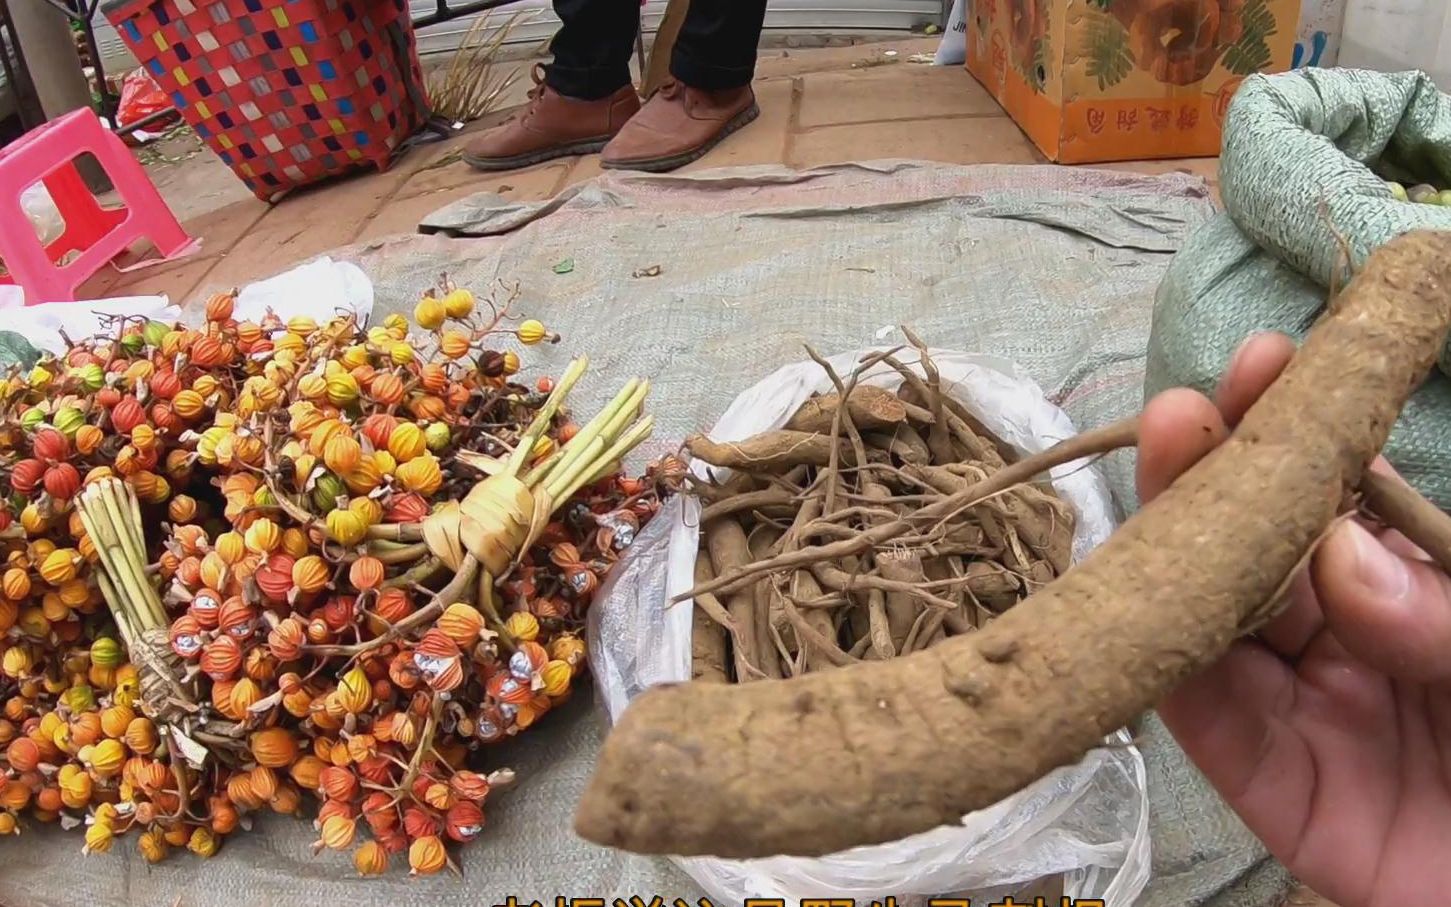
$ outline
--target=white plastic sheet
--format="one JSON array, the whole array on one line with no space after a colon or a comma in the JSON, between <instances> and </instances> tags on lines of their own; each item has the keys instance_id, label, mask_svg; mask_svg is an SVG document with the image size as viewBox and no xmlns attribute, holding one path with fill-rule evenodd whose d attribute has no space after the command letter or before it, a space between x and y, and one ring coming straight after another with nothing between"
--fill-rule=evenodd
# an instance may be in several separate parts
<instances>
[{"instance_id":1,"label":"white plastic sheet","mask_svg":"<svg viewBox=\"0 0 1451 907\"><path fill-rule=\"evenodd\" d=\"M373 283L357 265L324 256L262 281L241 288L234 311L235 318L260 321L269 309L284 319L304 314L323 322L341 313L354 312L362 324L368 321L374 305ZM171 302L165 295L134 296L25 305L25 294L19 286L5 285L0 286L0 312L5 313L5 328L21 334L36 348L58 353L66 349L61 332L74 339L93 336L100 330L102 318L123 315L168 321L186 320L189 313ZM200 309L189 314L200 319Z\"/></svg>"},{"instance_id":2,"label":"white plastic sheet","mask_svg":"<svg viewBox=\"0 0 1451 907\"><path fill-rule=\"evenodd\" d=\"M904 905L930 896L953 895L983 898L1059 874L1068 898L1101 898L1115 907L1130 906L1147 883L1150 867L1147 789L1143 759L1124 730L1078 764L1060 769L993 807L965 816L960 826L943 827L896 842L855 849L819 859L781 857L744 861L692 858L675 861L713 897L735 904L748 897L802 898L809 897L898 898ZM632 698L651 685L690 679L692 607L684 603L667 608L669 598L690 588L698 542L698 504L685 497L674 499L634 544L591 612L591 657L600 694L611 722L617 720ZM977 415L990 430L1023 453L1038 451L1075 432L1073 424L1015 364L993 356L934 350L946 390ZM810 395L832 390L828 377L814 362L803 362L779 369L736 398L710 433L717 440L738 440L782 425ZM1098 471L1081 462L1060 467L1051 475L1056 489L1077 511L1079 518L1074 544L1075 560L1083 556L1112 532L1113 516L1108 488ZM902 378L884 366L870 374L867 382L894 389ZM833 357L832 366L845 375L871 349ZM906 351L899 356L915 366L916 356ZM963 755L963 769L971 771L970 756Z\"/></svg>"},{"instance_id":3,"label":"white plastic sheet","mask_svg":"<svg viewBox=\"0 0 1451 907\"><path fill-rule=\"evenodd\" d=\"M61 331L73 339L92 337L100 331L103 318L124 315L137 316L161 320L177 320L181 311L163 295L116 297L103 300L84 300L65 302L47 302L26 306L23 289L11 284L0 289L0 314L6 330L12 330L24 336L35 348L59 354L67 349Z\"/></svg>"},{"instance_id":4,"label":"white plastic sheet","mask_svg":"<svg viewBox=\"0 0 1451 907\"><path fill-rule=\"evenodd\" d=\"M324 256L267 279L247 285L239 292L233 316L240 320L260 320L270 309L284 319L296 316L310 316L322 323L340 314L351 312L356 314L360 323L367 323L374 305L373 285L367 276L357 265Z\"/></svg>"}]
</instances>

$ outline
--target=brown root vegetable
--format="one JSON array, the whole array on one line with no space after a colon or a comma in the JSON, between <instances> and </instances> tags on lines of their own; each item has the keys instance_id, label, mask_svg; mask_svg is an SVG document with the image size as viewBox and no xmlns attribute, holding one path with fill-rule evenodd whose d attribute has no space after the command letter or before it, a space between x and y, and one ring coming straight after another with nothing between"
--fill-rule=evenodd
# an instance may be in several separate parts
<instances>
[{"instance_id":1,"label":"brown root vegetable","mask_svg":"<svg viewBox=\"0 0 1451 907\"><path fill-rule=\"evenodd\" d=\"M872 432L864 433L864 441L869 447L869 459L871 450L882 451L904 463L911 464L928 464L932 457L919 433L905 425L892 433Z\"/></svg>"},{"instance_id":2,"label":"brown root vegetable","mask_svg":"<svg viewBox=\"0 0 1451 907\"><path fill-rule=\"evenodd\" d=\"M697 681L721 683L729 683L729 650L727 629L716 622L697 602L692 613L692 679ZM708 554L703 552L697 555L695 574L696 582L710 578L712 572Z\"/></svg>"},{"instance_id":3,"label":"brown root vegetable","mask_svg":"<svg viewBox=\"0 0 1451 907\"><path fill-rule=\"evenodd\" d=\"M835 629L832 617L823 609L808 609L800 612L800 616L813 632L805 637L797 633L798 642L802 650L806 671L818 671L845 663L839 648L834 642L829 647L821 645L817 640L834 640ZM809 571L800 570L792 572L787 591L789 599L797 601L808 601L822 597L822 589Z\"/></svg>"},{"instance_id":4,"label":"brown root vegetable","mask_svg":"<svg viewBox=\"0 0 1451 907\"><path fill-rule=\"evenodd\" d=\"M953 597L961 602L957 608L944 614L943 624L951 634L958 635L965 634L976 629L974 606L969 593L964 590ZM924 563L924 573L929 581L938 581L965 575L965 567L960 557L950 556L935 558Z\"/></svg>"},{"instance_id":5,"label":"brown root vegetable","mask_svg":"<svg viewBox=\"0 0 1451 907\"><path fill-rule=\"evenodd\" d=\"M921 585L923 578L919 573L913 583L890 579L886 576L857 571L846 570L830 563L817 563L810 568L823 588L841 592L861 592L874 590L886 593L898 593L919 599L928 605L944 611L953 609L955 604Z\"/></svg>"},{"instance_id":6,"label":"brown root vegetable","mask_svg":"<svg viewBox=\"0 0 1451 907\"><path fill-rule=\"evenodd\" d=\"M872 385L858 385L847 395L849 415L853 423L861 430L890 429L907 421L910 412L916 417L925 416L925 412L916 407L910 407L890 391ZM786 424L785 429L809 433L831 433L842 395L834 393L812 397L807 400Z\"/></svg>"},{"instance_id":7,"label":"brown root vegetable","mask_svg":"<svg viewBox=\"0 0 1451 907\"><path fill-rule=\"evenodd\" d=\"M1430 503L1404 482L1369 470L1363 478L1360 487L1366 505L1374 515L1399 531L1425 552L1444 570L1451 574L1451 516Z\"/></svg>"},{"instance_id":8,"label":"brown root vegetable","mask_svg":"<svg viewBox=\"0 0 1451 907\"><path fill-rule=\"evenodd\" d=\"M889 627L894 647L898 653L905 651L907 638L924 607L920 596L906 591L887 592L886 603ZM926 580L922 567L920 552L910 549L881 551L875 557L875 564L883 579L908 586L920 587ZM956 605L949 600L937 596L941 600ZM944 613L952 608L939 608Z\"/></svg>"},{"instance_id":9,"label":"brown root vegetable","mask_svg":"<svg viewBox=\"0 0 1451 907\"><path fill-rule=\"evenodd\" d=\"M721 517L761 509L771 512L776 505L790 505L795 497L790 490L777 486L739 494L716 501L703 508L700 517L702 524Z\"/></svg>"},{"instance_id":10,"label":"brown root vegetable","mask_svg":"<svg viewBox=\"0 0 1451 907\"><path fill-rule=\"evenodd\" d=\"M735 442L717 442L701 435L691 436L685 443L686 448L694 457L714 466L758 472L781 472L803 464L819 466L827 465L837 447L832 437L826 434L792 431L783 429Z\"/></svg>"},{"instance_id":11,"label":"brown root vegetable","mask_svg":"<svg viewBox=\"0 0 1451 907\"><path fill-rule=\"evenodd\" d=\"M1020 483L1029 480L1050 469L1137 443L1138 418L1131 418L1072 436L1044 451L1023 458L971 486L941 498L911 514L828 543L787 551L769 559L733 568L675 598L679 601L699 592L738 588L763 573L811 565L822 561L855 555L892 540L924 525L939 523Z\"/></svg>"},{"instance_id":12,"label":"brown root vegetable","mask_svg":"<svg viewBox=\"0 0 1451 907\"><path fill-rule=\"evenodd\" d=\"M870 641L868 652L872 659L891 659L897 654L891 635L886 610L886 597L884 592L879 589L868 589L864 595L868 624L868 633Z\"/></svg>"},{"instance_id":13,"label":"brown root vegetable","mask_svg":"<svg viewBox=\"0 0 1451 907\"><path fill-rule=\"evenodd\" d=\"M759 489L761 485L754 476L738 471L731 474L726 480L719 482L709 482L701 480L692 475L689 479L691 483L691 493L708 504L721 501Z\"/></svg>"},{"instance_id":14,"label":"brown root vegetable","mask_svg":"<svg viewBox=\"0 0 1451 907\"><path fill-rule=\"evenodd\" d=\"M945 395L944 404L950 415L948 424L956 440L968 448L973 458L996 464L1014 463L1019 457L1013 448L993 433L959 401Z\"/></svg>"},{"instance_id":15,"label":"brown root vegetable","mask_svg":"<svg viewBox=\"0 0 1451 907\"><path fill-rule=\"evenodd\" d=\"M777 641L780 632L774 628L785 622L784 602L771 577L766 577L754 586L756 650L760 655L758 666L769 679L780 679L783 675ZM752 559L759 559L773 553L773 549L782 533L768 526L763 525L757 527L748 537L748 548Z\"/></svg>"},{"instance_id":16,"label":"brown root vegetable","mask_svg":"<svg viewBox=\"0 0 1451 907\"><path fill-rule=\"evenodd\" d=\"M922 571L920 554L910 549L889 549L874 553L874 562L881 578L899 586L896 590L886 590L885 608L893 654L904 652L908 636L917 617L923 609L918 597L909 589L926 581ZM879 503L886 507L891 491L880 483L864 480L862 484L862 494L869 501ZM890 519L898 518L895 510L886 509Z\"/></svg>"},{"instance_id":17,"label":"brown root vegetable","mask_svg":"<svg viewBox=\"0 0 1451 907\"><path fill-rule=\"evenodd\" d=\"M760 648L756 628L756 598L752 588L731 591L724 602L734 628L732 652L736 683L742 683L763 677L763 670L760 663L763 653ZM714 521L702 527L712 569L716 574L749 562L750 554L747 539L739 522L729 517Z\"/></svg>"},{"instance_id":18,"label":"brown root vegetable","mask_svg":"<svg viewBox=\"0 0 1451 907\"><path fill-rule=\"evenodd\" d=\"M940 375L925 345L909 330L903 327L905 334L920 354L920 363L925 374L926 395L933 418L932 423L929 427L926 443L934 459L939 463L951 462L954 457L954 452L951 441L951 432L947 423L944 401L944 395L941 391Z\"/></svg>"},{"instance_id":19,"label":"brown root vegetable","mask_svg":"<svg viewBox=\"0 0 1451 907\"><path fill-rule=\"evenodd\" d=\"M855 656L841 650L834 640L820 633L817 627L807 622L801 611L797 609L790 597L785 597L784 608L788 619L799 636L803 639L825 659L835 666L844 666L855 662Z\"/></svg>"},{"instance_id":20,"label":"brown root vegetable","mask_svg":"<svg viewBox=\"0 0 1451 907\"><path fill-rule=\"evenodd\" d=\"M1377 249L1307 337L1292 362L1225 441L1125 523L1084 562L983 629L910 655L776 683L739 686L684 684L649 689L628 708L606 742L576 815L577 832L589 841L637 852L748 858L779 854L815 856L921 833L998 802L1056 767L1071 764L1194 674L1216 661L1297 571L1382 446L1406 398L1423 380L1444 344L1451 315L1451 235L1419 231L1401 236ZM804 563L830 545L790 554ZM1031 456L994 474L997 479L1034 460ZM971 754L969 767L949 754ZM883 542L894 530L876 526Z\"/></svg>"},{"instance_id":21,"label":"brown root vegetable","mask_svg":"<svg viewBox=\"0 0 1451 907\"><path fill-rule=\"evenodd\" d=\"M979 599L999 599L1006 596L1011 600L1022 587L1020 579L999 564L989 561L973 561L965 566L965 586L968 591Z\"/></svg>"},{"instance_id":22,"label":"brown root vegetable","mask_svg":"<svg viewBox=\"0 0 1451 907\"><path fill-rule=\"evenodd\" d=\"M804 671L820 670L846 663L847 659L834 643L835 629L832 616L814 607L797 617L811 629L809 635L797 632L790 612L785 615L791 625L799 647ZM820 516L823 504L823 494L815 493L807 496L801 504L793 522L781 539L782 551L797 550L805 540L804 528ZM822 597L822 590L812 574L802 570L790 572L783 599L790 601L811 601ZM833 640L829 647L821 645L818 641ZM783 601L783 612L788 610Z\"/></svg>"}]
</instances>

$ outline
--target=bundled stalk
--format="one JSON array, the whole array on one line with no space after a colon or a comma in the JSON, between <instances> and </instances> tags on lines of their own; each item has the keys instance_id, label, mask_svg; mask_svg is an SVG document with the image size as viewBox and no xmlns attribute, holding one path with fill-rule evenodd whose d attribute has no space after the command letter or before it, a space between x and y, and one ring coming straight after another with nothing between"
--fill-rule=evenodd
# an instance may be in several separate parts
<instances>
[{"instance_id":1,"label":"bundled stalk","mask_svg":"<svg viewBox=\"0 0 1451 907\"><path fill-rule=\"evenodd\" d=\"M86 487L76 500L77 510L90 537L95 541L102 569L96 576L106 596L106 601L129 648L135 646L148 631L164 630L168 622L159 597L145 573L144 542L139 505L130 487L115 479L106 478Z\"/></svg>"},{"instance_id":2,"label":"bundled stalk","mask_svg":"<svg viewBox=\"0 0 1451 907\"><path fill-rule=\"evenodd\" d=\"M930 648L953 636L971 633L1068 569L1076 515L1048 483L1018 485L955 510L925 529L891 545L812 562L806 569L774 573L695 600L698 649L707 654L725 649L728 679L738 682L819 672L859 661L884 660ZM935 503L1000 471L1013 456L1011 449L940 388L939 374L927 350L914 337L922 374L906 365L897 351L871 357L843 379L815 354L837 389L808 399L782 429L728 444L692 436L685 445L694 457L731 471L729 480L696 488L703 501L701 552L711 577L751 570L753 564L823 542L852 539ZM902 375L899 391L859 383L865 373L885 367Z\"/></svg>"},{"instance_id":3,"label":"bundled stalk","mask_svg":"<svg viewBox=\"0 0 1451 907\"><path fill-rule=\"evenodd\" d=\"M447 567L457 572L467 554L491 577L502 576L516 561L520 553L533 544L558 508L583 488L614 472L623 458L649 436L654 418L641 415L649 384L633 378L600 413L552 455L527 470L530 457L570 391L587 369L587 358L581 357L572 362L504 461L476 456L470 461L490 474L465 495L456 507L450 507L427 518L418 528L429 551ZM412 526L383 526L383 534L412 536Z\"/></svg>"}]
</instances>

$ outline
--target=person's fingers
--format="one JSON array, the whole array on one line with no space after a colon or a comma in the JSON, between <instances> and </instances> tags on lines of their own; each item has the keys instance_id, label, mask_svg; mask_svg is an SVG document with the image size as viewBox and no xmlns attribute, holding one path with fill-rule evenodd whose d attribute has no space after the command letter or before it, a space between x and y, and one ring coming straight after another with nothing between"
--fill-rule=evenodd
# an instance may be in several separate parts
<instances>
[{"instance_id":1,"label":"person's fingers","mask_svg":"<svg viewBox=\"0 0 1451 907\"><path fill-rule=\"evenodd\" d=\"M1256 636L1268 647L1283 658L1292 662L1298 659L1312 640L1324 629L1325 621L1322 610L1316 598L1309 571L1301 570L1292 581L1288 594L1288 601L1283 611L1256 632Z\"/></svg>"},{"instance_id":2,"label":"person's fingers","mask_svg":"<svg viewBox=\"0 0 1451 907\"><path fill-rule=\"evenodd\" d=\"M1202 395L1186 389L1172 389L1152 398L1141 415L1135 485L1144 504L1156 497L1182 473L1229 436L1222 408L1218 408ZM1283 343L1289 340L1278 335L1265 335L1248 341L1236 356L1221 388L1221 396L1228 395L1231 414L1238 418L1253 399L1276 378L1289 356ZM1308 581L1297 580L1284 611L1259 631L1260 638L1282 657L1293 660L1324 623Z\"/></svg>"},{"instance_id":3,"label":"person's fingers","mask_svg":"<svg viewBox=\"0 0 1451 907\"><path fill-rule=\"evenodd\" d=\"M1314 586L1328 626L1349 653L1390 676L1409 681L1425 681L1451 678L1451 580L1439 567L1418 558L1400 555L1358 523L1348 520L1335 528L1317 551L1312 562Z\"/></svg>"},{"instance_id":4,"label":"person's fingers","mask_svg":"<svg viewBox=\"0 0 1451 907\"><path fill-rule=\"evenodd\" d=\"M1314 802L1315 765L1303 738L1286 721L1295 702L1297 681L1292 668L1262 645L1249 639L1236 642L1222 660L1181 684L1158 708L1158 713L1187 755L1231 806L1271 850L1280 854L1290 853Z\"/></svg>"},{"instance_id":5,"label":"person's fingers","mask_svg":"<svg viewBox=\"0 0 1451 907\"><path fill-rule=\"evenodd\" d=\"M1216 390L1215 401L1229 427L1237 425L1249 408L1280 374L1293 356L1295 349L1294 342L1285 335L1273 333L1255 334L1242 343L1232 358Z\"/></svg>"},{"instance_id":6,"label":"person's fingers","mask_svg":"<svg viewBox=\"0 0 1451 907\"><path fill-rule=\"evenodd\" d=\"M1181 474L1226 438L1227 429L1219 412L1207 397L1188 389L1171 389L1156 395L1145 407L1140 418L1138 453L1136 464L1136 485L1141 502L1146 503L1159 495Z\"/></svg>"}]
</instances>

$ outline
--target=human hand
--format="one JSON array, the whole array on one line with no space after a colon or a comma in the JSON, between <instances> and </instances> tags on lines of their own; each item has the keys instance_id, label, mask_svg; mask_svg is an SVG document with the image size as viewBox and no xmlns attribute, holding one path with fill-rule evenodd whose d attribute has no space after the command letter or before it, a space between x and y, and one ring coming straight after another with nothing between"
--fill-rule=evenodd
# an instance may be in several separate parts
<instances>
[{"instance_id":1,"label":"human hand","mask_svg":"<svg viewBox=\"0 0 1451 907\"><path fill-rule=\"evenodd\" d=\"M1410 903L1451 887L1451 865L1444 842L1451 840L1451 579L1399 533L1376 530L1353 518L1336 525L1292 585L1287 609L1256 633L1235 643L1224 659L1186 682L1161 704L1159 713L1181 746L1246 824L1296 877L1343 907L1381 907ZM1148 403L1142 416L1136 481L1140 498L1146 503L1221 441L1289 361L1295 346L1281 334L1252 337L1236 354L1213 400L1185 388L1163 392ZM1372 468L1394 476L1392 468L1379 457Z\"/></svg>"}]
</instances>

